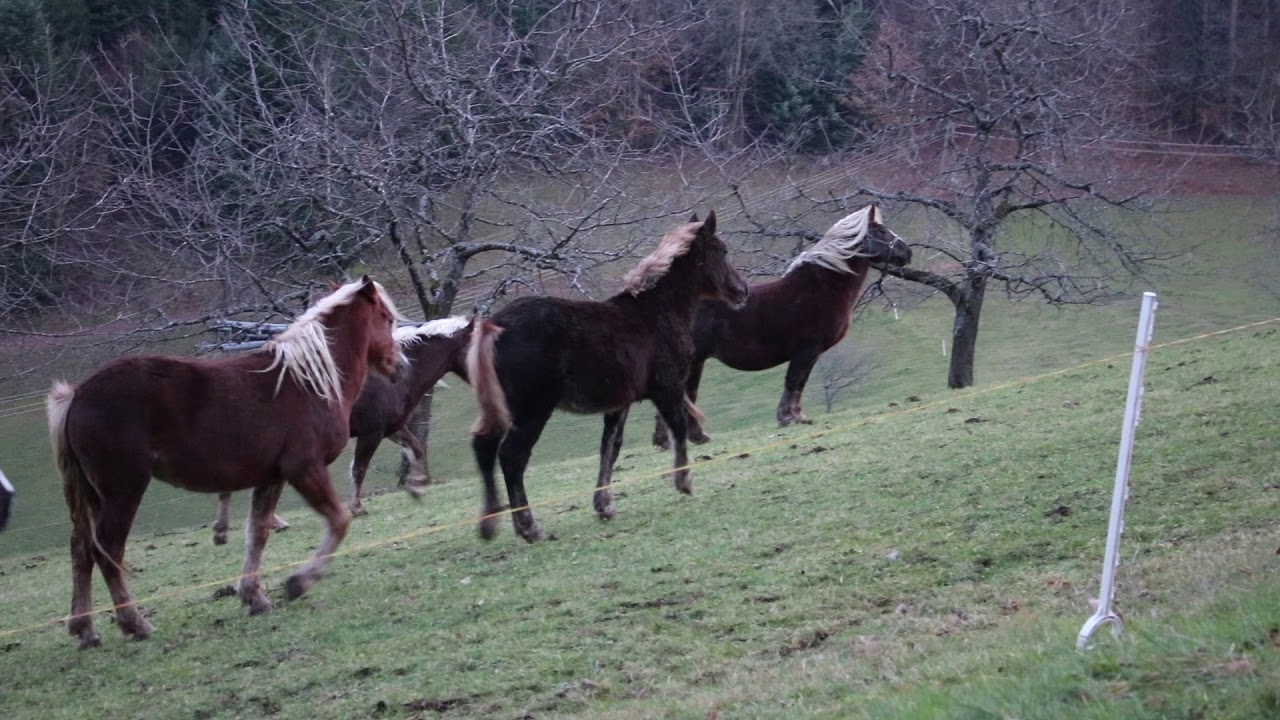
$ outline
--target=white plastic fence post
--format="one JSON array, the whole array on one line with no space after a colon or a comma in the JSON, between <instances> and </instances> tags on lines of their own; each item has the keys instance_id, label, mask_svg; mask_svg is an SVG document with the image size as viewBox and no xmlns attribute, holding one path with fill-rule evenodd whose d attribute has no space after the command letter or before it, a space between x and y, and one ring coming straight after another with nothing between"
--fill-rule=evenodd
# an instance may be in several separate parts
<instances>
[{"instance_id":1,"label":"white plastic fence post","mask_svg":"<svg viewBox=\"0 0 1280 720\"><path fill-rule=\"evenodd\" d=\"M1137 332L1117 466L1097 610L1084 624L1077 638L1077 648L1083 650L1091 646L1090 640L1095 631L1104 624L1111 624L1113 636L1118 638L1123 628L1123 620L1114 610L1115 576L1119 563L1119 541L1123 532L1125 505L1128 495L1128 481L1135 431L1140 419L1146 361L1149 344L1153 335L1155 310L1158 305L1155 292L1144 292Z\"/></svg>"}]
</instances>

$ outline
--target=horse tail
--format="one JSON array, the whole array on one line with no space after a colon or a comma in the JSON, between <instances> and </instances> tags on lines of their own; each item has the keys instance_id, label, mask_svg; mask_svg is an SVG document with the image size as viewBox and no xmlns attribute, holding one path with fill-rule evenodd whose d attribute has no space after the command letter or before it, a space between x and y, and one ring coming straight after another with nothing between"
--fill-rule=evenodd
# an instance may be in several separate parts
<instances>
[{"instance_id":1,"label":"horse tail","mask_svg":"<svg viewBox=\"0 0 1280 720\"><path fill-rule=\"evenodd\" d=\"M480 408L480 415L470 428L473 435L485 435L504 432L512 425L511 413L494 364L494 343L504 329L488 320L479 320L474 327L468 349L466 365L468 375Z\"/></svg>"},{"instance_id":2,"label":"horse tail","mask_svg":"<svg viewBox=\"0 0 1280 720\"><path fill-rule=\"evenodd\" d=\"M94 517L100 505L100 493L92 483L75 453L69 446L67 431L67 417L75 396L75 387L65 382L56 381L47 397L48 426L55 463L63 479L63 489L73 525L73 537L86 538L97 551L99 557L115 565L125 572L129 572L128 568L120 566L101 545L98 539Z\"/></svg>"},{"instance_id":3,"label":"horse tail","mask_svg":"<svg viewBox=\"0 0 1280 720\"><path fill-rule=\"evenodd\" d=\"M699 409L691 398L686 394L684 397L684 402L687 414L692 419L699 425L704 424L706 417L704 413Z\"/></svg>"}]
</instances>

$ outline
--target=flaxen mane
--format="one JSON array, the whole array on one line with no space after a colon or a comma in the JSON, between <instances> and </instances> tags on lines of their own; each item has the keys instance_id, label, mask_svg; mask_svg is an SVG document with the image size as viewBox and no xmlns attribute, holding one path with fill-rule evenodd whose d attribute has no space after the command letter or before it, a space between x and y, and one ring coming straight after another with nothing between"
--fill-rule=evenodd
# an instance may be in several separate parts
<instances>
[{"instance_id":1,"label":"flaxen mane","mask_svg":"<svg viewBox=\"0 0 1280 720\"><path fill-rule=\"evenodd\" d=\"M852 273L846 261L863 251L863 242L871 223L883 224L883 219L877 207L873 205L869 205L836 222L812 248L801 253L792 261L784 275L804 264L814 264L827 269L842 273Z\"/></svg>"},{"instance_id":2,"label":"flaxen mane","mask_svg":"<svg viewBox=\"0 0 1280 720\"><path fill-rule=\"evenodd\" d=\"M675 259L688 253L695 238L703 223L699 222L691 222L677 227L666 234L652 253L638 263L624 278L624 291L634 296L652 288L669 270Z\"/></svg>"},{"instance_id":3,"label":"flaxen mane","mask_svg":"<svg viewBox=\"0 0 1280 720\"><path fill-rule=\"evenodd\" d=\"M278 367L282 369L274 392L278 393L286 374L292 374L299 384L310 389L322 398L331 402L341 398L341 377L330 351L323 323L324 318L336 308L350 304L362 286L361 280L344 285L315 304L285 329L265 344L264 349L274 355L273 363L262 371L268 372ZM382 302L391 312L394 317L400 317L394 303L381 285L375 282L374 286Z\"/></svg>"},{"instance_id":4,"label":"flaxen mane","mask_svg":"<svg viewBox=\"0 0 1280 720\"><path fill-rule=\"evenodd\" d=\"M470 318L463 316L453 316L415 325L399 327L393 333L394 337L399 344L406 347L432 337L452 337L467 327L470 322Z\"/></svg>"}]
</instances>

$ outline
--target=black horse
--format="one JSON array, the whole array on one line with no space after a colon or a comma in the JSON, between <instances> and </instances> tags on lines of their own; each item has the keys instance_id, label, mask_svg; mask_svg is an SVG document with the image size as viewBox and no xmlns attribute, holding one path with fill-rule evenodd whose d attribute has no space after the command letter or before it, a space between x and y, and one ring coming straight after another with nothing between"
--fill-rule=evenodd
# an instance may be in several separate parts
<instances>
[{"instance_id":1,"label":"black horse","mask_svg":"<svg viewBox=\"0 0 1280 720\"><path fill-rule=\"evenodd\" d=\"M473 429L473 446L484 483L484 500L480 534L487 539L494 536L500 504L495 482L495 462L500 460L516 532L529 543L544 537L528 506L522 479L534 445L555 409L604 416L600 467L593 507L603 520L614 515L608 487L630 405L640 400L651 399L670 427L675 446L674 483L679 492L691 493L686 451L687 408L684 388L693 356L692 321L697 302L710 297L737 307L746 302L749 288L727 261L726 247L716 234L714 212L704 222L692 221L665 235L656 250L627 274L624 291L600 303L538 296L518 299L474 328L466 365L482 412Z\"/></svg>"}]
</instances>

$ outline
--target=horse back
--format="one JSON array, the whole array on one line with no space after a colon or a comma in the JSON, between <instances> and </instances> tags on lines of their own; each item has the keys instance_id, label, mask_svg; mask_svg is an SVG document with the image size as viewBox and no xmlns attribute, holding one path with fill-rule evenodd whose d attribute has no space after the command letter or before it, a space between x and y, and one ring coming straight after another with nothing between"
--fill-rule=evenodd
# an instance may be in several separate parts
<instances>
[{"instance_id":1,"label":"horse back","mask_svg":"<svg viewBox=\"0 0 1280 720\"><path fill-rule=\"evenodd\" d=\"M515 301L493 316L492 321L503 328L495 349L498 376L514 412L518 415L522 406L560 409L581 413L598 413L618 410L646 396L654 366L660 355L660 334L649 319L629 312L613 303L532 296Z\"/></svg>"},{"instance_id":2,"label":"horse back","mask_svg":"<svg viewBox=\"0 0 1280 720\"><path fill-rule=\"evenodd\" d=\"M263 476L284 476L319 453L327 464L338 456L347 439L347 417L286 378L277 392L278 370L263 372L270 364L269 357L257 353L236 358L212 360L150 356L119 358L100 369L78 387L67 418L68 441L85 464L105 474L119 467L121 476L128 474L153 476L177 486L199 491L225 491L260 484Z\"/></svg>"},{"instance_id":3,"label":"horse back","mask_svg":"<svg viewBox=\"0 0 1280 720\"><path fill-rule=\"evenodd\" d=\"M856 298L842 276L822 269L821 274L832 278L812 278L801 272L793 272L778 280L752 286L747 304L737 312L722 303L703 303L694 325L699 358L715 357L734 369L751 371L767 369L787 362L803 348L814 345L824 351L840 341L848 330L853 302Z\"/></svg>"}]
</instances>

